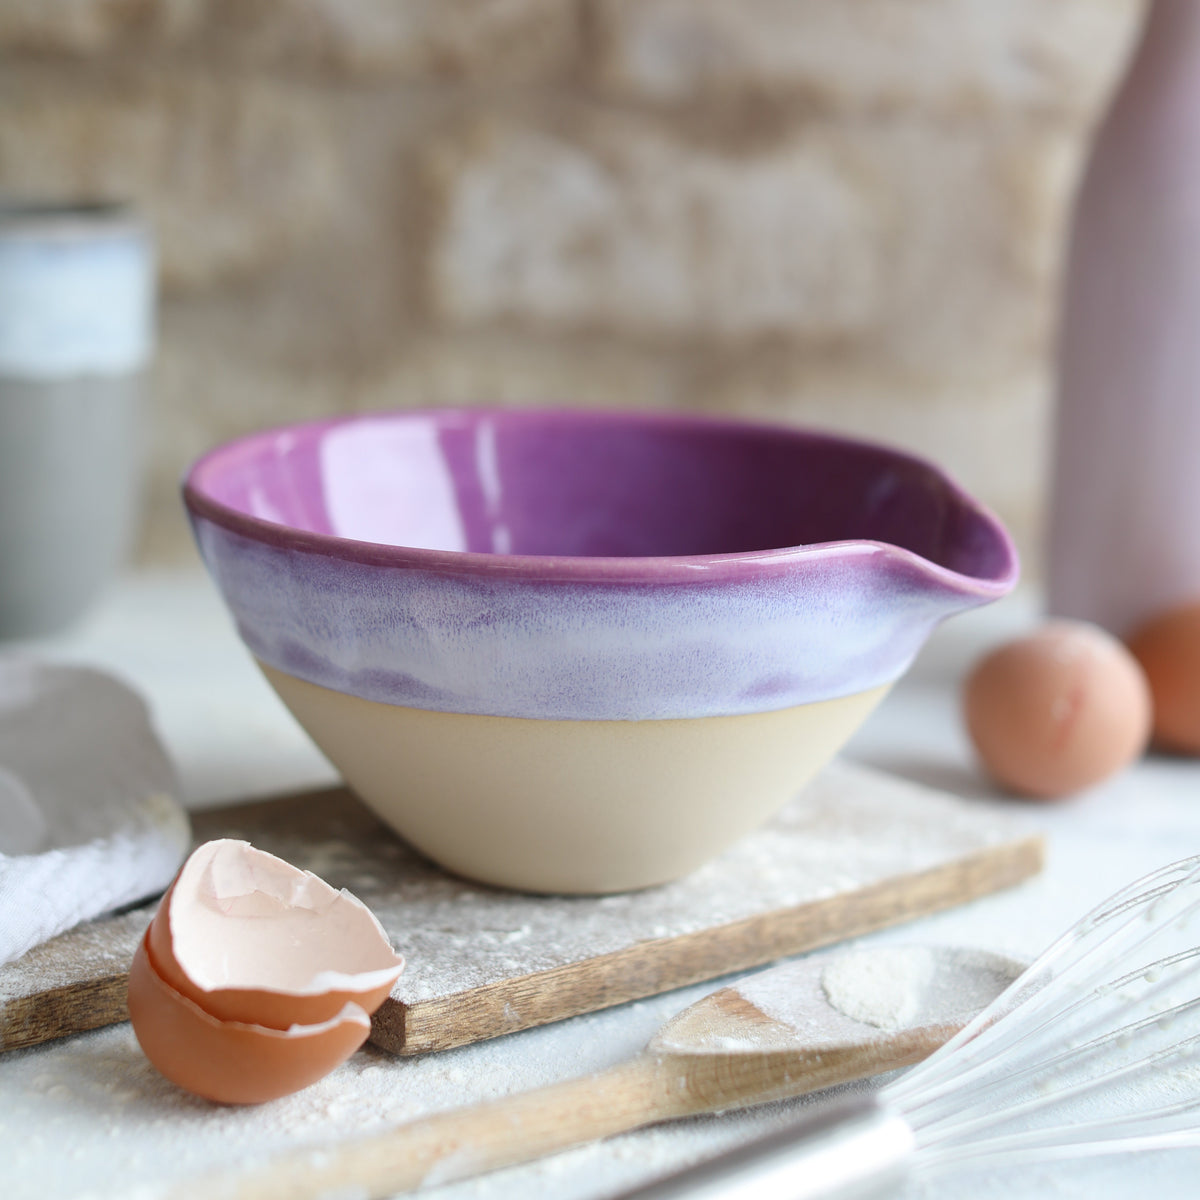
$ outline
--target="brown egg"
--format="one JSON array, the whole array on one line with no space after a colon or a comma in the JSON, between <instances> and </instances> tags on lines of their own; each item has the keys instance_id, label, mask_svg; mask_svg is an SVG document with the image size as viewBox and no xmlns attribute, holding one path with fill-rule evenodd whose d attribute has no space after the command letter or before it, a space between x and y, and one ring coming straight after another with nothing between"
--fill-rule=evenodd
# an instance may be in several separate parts
<instances>
[{"instance_id":1,"label":"brown egg","mask_svg":"<svg viewBox=\"0 0 1200 1200\"><path fill-rule=\"evenodd\" d=\"M1057 620L986 655L972 670L964 686L963 700L967 728L980 758L992 775L1010 790L1033 798L1050 799L1065 796L1096 784L1128 765L1144 751L1150 732L1151 708L1149 689L1139 665L1120 642L1096 626Z\"/></svg>"},{"instance_id":2,"label":"brown egg","mask_svg":"<svg viewBox=\"0 0 1200 1200\"><path fill-rule=\"evenodd\" d=\"M1190 755L1200 755L1200 602L1173 609L1147 622L1129 638L1129 648L1144 670L1152 693L1154 710L1153 731L1155 743L1165 749Z\"/></svg>"},{"instance_id":3,"label":"brown egg","mask_svg":"<svg viewBox=\"0 0 1200 1200\"><path fill-rule=\"evenodd\" d=\"M373 914L353 896L243 842L222 839L204 844L188 859L163 900L136 954L130 977L129 1012L136 1036L152 1064L179 1086L211 1099L233 1103L251 1103L284 1095L319 1079L357 1049L369 1034L370 1014L386 997L403 966Z\"/></svg>"}]
</instances>

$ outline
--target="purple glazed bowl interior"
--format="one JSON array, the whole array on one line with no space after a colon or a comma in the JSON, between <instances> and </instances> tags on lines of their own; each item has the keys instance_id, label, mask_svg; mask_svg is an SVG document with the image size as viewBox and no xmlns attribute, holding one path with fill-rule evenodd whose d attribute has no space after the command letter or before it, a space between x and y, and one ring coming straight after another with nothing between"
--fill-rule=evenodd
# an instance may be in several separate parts
<instances>
[{"instance_id":1,"label":"purple glazed bowl interior","mask_svg":"<svg viewBox=\"0 0 1200 1200\"><path fill-rule=\"evenodd\" d=\"M755 711L839 695L890 681L903 670L934 623L955 611L999 597L1012 587L1018 570L1013 545L996 519L929 463L887 448L793 428L681 415L470 409L368 414L267 431L223 446L196 463L185 482L185 498L203 554L255 655L279 670L365 698L440 710L522 716L635 719Z\"/></svg>"},{"instance_id":2,"label":"purple glazed bowl interior","mask_svg":"<svg viewBox=\"0 0 1200 1200\"><path fill-rule=\"evenodd\" d=\"M710 557L850 541L889 543L999 593L1015 569L1012 547L993 520L929 464L885 448L809 432L707 420L564 413L480 412L407 413L310 424L245 439L199 463L188 481L189 504L201 512L238 516L314 536L311 544L352 555L353 549L329 545L330 537L393 547L488 555L599 558Z\"/></svg>"}]
</instances>

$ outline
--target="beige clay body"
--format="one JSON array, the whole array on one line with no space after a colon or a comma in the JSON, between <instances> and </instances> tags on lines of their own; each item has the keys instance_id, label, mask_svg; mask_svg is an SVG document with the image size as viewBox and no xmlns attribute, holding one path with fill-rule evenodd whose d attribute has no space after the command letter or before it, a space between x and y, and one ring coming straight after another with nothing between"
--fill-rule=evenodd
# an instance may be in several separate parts
<instances>
[{"instance_id":1,"label":"beige clay body","mask_svg":"<svg viewBox=\"0 0 1200 1200\"><path fill-rule=\"evenodd\" d=\"M839 698L759 714L652 721L557 721L443 713L367 701L297 679L259 663L267 679L352 788L386 822L417 849L452 872L490 884L535 892L602 893L645 887L673 880L701 866L780 809L839 749L887 692L886 686Z\"/></svg>"}]
</instances>

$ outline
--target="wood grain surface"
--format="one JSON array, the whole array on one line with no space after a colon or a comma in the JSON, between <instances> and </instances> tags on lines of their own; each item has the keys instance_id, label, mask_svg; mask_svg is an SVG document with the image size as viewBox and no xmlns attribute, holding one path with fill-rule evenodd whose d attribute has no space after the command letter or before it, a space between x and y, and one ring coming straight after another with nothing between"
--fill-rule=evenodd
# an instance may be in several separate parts
<instances>
[{"instance_id":1,"label":"wood grain surface","mask_svg":"<svg viewBox=\"0 0 1200 1200\"><path fill-rule=\"evenodd\" d=\"M773 821L685 880L646 891L599 897L545 897L502 891L452 877L416 855L345 789L338 788L194 813L196 841L225 836L243 838L354 892L377 914L408 966L374 1021L372 1041L396 1054L412 1054L466 1044L725 975L966 902L1023 880L1042 866L1042 842L1006 811L964 800L841 761L830 766ZM85 924L0 968L0 1049L27 1046L123 1020L127 968L156 901L131 911Z\"/></svg>"}]
</instances>

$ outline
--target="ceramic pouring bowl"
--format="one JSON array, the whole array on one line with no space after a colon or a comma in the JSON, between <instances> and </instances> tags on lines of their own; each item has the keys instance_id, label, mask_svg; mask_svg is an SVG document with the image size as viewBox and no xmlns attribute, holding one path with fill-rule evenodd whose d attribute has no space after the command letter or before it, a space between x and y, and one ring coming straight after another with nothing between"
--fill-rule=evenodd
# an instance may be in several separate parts
<instances>
[{"instance_id":1,"label":"ceramic pouring bowl","mask_svg":"<svg viewBox=\"0 0 1200 1200\"><path fill-rule=\"evenodd\" d=\"M291 426L235 440L198 460L183 489L199 547L245 642L288 707L367 805L416 848L456 874L530 891L595 893L643 887L679 877L709 860L778 810L844 743L909 664L933 627L949 614L1002 596L1016 581L1016 553L1000 524L931 465L886 448L796 429L679 415L472 409L379 413Z\"/></svg>"}]
</instances>

